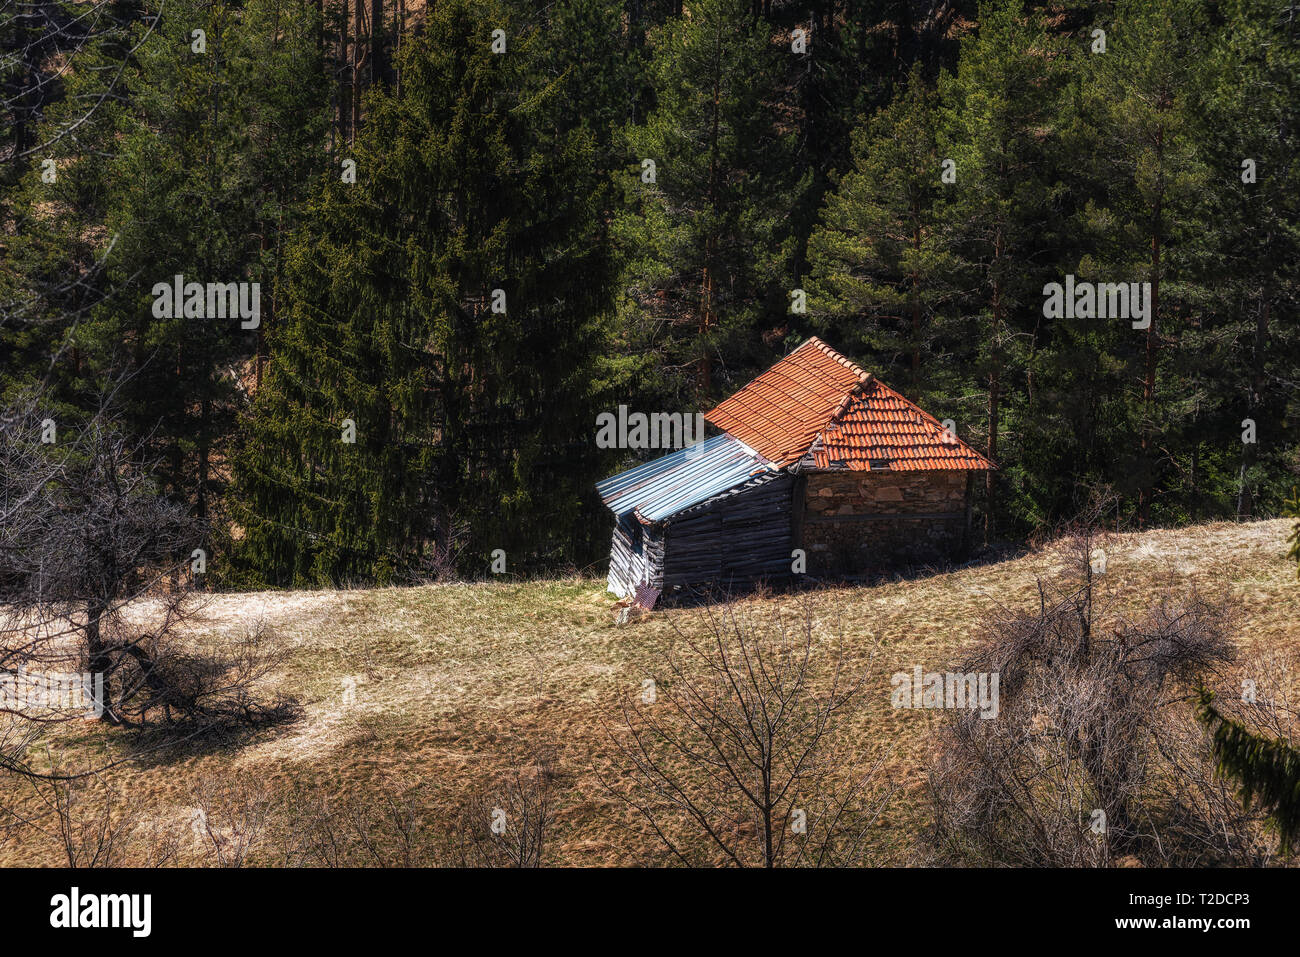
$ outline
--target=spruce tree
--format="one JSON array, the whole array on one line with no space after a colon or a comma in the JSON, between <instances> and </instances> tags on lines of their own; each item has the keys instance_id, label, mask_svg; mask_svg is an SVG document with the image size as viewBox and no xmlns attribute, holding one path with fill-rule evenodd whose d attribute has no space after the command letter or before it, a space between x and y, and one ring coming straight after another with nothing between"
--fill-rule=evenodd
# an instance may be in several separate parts
<instances>
[{"instance_id":1,"label":"spruce tree","mask_svg":"<svg viewBox=\"0 0 1300 957\"><path fill-rule=\"evenodd\" d=\"M1028 375L1043 331L1042 290L1051 258L1055 211L1061 188L1046 160L1060 85L1059 42L1049 36L1039 13L1026 11L1020 0L995 0L980 6L978 34L963 43L956 74L944 74L939 86L943 115L938 148L953 182L944 184L942 217L950 224L943 240L957 262L951 279L971 291L959 308L971 331L967 347L956 359L971 364L984 398L982 413L985 451L1003 470L986 474L984 509L984 540L992 538L1000 508L996 493L1000 475L1010 476L1012 488L1023 487L1016 470L1022 461L1016 447L1003 447L1003 435L1019 436L1024 428L1018 414L1032 387ZM954 416L959 426L978 421L982 414L974 408Z\"/></svg>"},{"instance_id":2,"label":"spruce tree","mask_svg":"<svg viewBox=\"0 0 1300 957\"><path fill-rule=\"evenodd\" d=\"M4 66L16 75L34 69L55 50L67 63L58 83L43 83L39 121L24 96L6 103L15 113L4 126L25 141L26 155L0 153L0 179L9 184L0 190L0 218L11 225L0 242L0 353L5 360L0 372L0 394L41 387L46 399L70 419L85 387L83 358L74 341L74 331L105 294L104 265L112 237L104 233L117 131L130 102L130 50L141 12L137 0L115 0L102 6L93 20L54 8L33 9L25 15L0 14L7 41L15 46ZM30 25L48 26L47 18L59 22L61 29L34 43Z\"/></svg>"},{"instance_id":3,"label":"spruce tree","mask_svg":"<svg viewBox=\"0 0 1300 957\"><path fill-rule=\"evenodd\" d=\"M483 574L499 548L510 572L575 552L596 526L584 508L596 470L593 424L600 390L610 283L609 257L590 191L573 188L589 181L595 160L589 131L560 121L569 105L537 65L550 40L516 5L450 0L433 8L424 35L405 45L401 59L402 92L371 95L367 121L355 142L356 182L333 177L320 190L289 257L281 322L270 344L270 361L236 460L237 485L231 498L239 572L245 579L280 584L396 579L417 573L422 564L446 565L464 544L460 571Z\"/></svg>"},{"instance_id":4,"label":"spruce tree","mask_svg":"<svg viewBox=\"0 0 1300 957\"><path fill-rule=\"evenodd\" d=\"M1218 772L1236 782L1245 808L1257 807L1268 814L1278 833L1281 853L1289 856L1300 839L1300 751L1286 743L1253 732L1240 722L1224 715L1214 704L1214 694L1199 684L1196 688L1196 716L1211 736L1213 754Z\"/></svg>"},{"instance_id":5,"label":"spruce tree","mask_svg":"<svg viewBox=\"0 0 1300 957\"><path fill-rule=\"evenodd\" d=\"M16 272L45 320L26 327L19 342L34 368L48 367L47 394L74 408L96 409L101 395L112 392L125 429L144 440L143 452L159 462L157 478L163 491L206 516L224 481L228 439L247 386L258 333L241 327L241 317L161 316L154 288L183 274L186 283L259 283L262 321L271 319L281 234L293 224L295 209L320 162L324 79L315 45L315 5L309 0L251 0L239 6L176 0L155 20L133 9L122 11L122 31L104 31L74 63L67 98L51 111L42 129L59 159L58 179L47 186L30 175L27 196L31 227L19 244ZM91 113L84 105L103 100Z\"/></svg>"},{"instance_id":6,"label":"spruce tree","mask_svg":"<svg viewBox=\"0 0 1300 957\"><path fill-rule=\"evenodd\" d=\"M1289 490L1287 466L1294 463L1300 438L1300 409L1293 374L1300 365L1300 327L1288 320L1300 307L1300 276L1293 264L1300 258L1300 79L1300 19L1295 9L1275 0L1233 0L1222 8L1227 21L1216 37L1210 68L1212 84L1203 139L1209 168L1208 213L1200 236L1210 303L1201 311L1205 333L1197 344L1208 360L1207 390L1214 414L1203 434L1193 438L1220 458L1220 473L1210 477L1219 493L1210 505L1213 515L1234 514L1239 521L1275 512Z\"/></svg>"},{"instance_id":7,"label":"spruce tree","mask_svg":"<svg viewBox=\"0 0 1300 957\"><path fill-rule=\"evenodd\" d=\"M260 309L274 302L276 227L290 220L319 155L324 79L315 45L315 7L306 0L250 0L241 7L182 0L160 16L155 37L139 49L133 84L133 108L112 169L112 191L106 225L117 242L108 263L112 295L77 336L105 378L122 369L131 373L120 391L133 432L152 437L163 488L205 515L224 484L216 464L228 455L227 441L242 401L247 360L255 354L262 317L195 317L188 314L159 317L155 288L181 274L187 283L258 283Z\"/></svg>"},{"instance_id":8,"label":"spruce tree","mask_svg":"<svg viewBox=\"0 0 1300 957\"><path fill-rule=\"evenodd\" d=\"M1096 188L1084 224L1093 242L1093 254L1080 264L1079 276L1093 281L1150 282L1149 325L1139 330L1120 319L1094 320L1116 324L1121 335L1115 342L1114 360L1122 365L1129 414L1124 428L1132 435L1126 447L1113 449L1115 488L1133 499L1137 520L1143 524L1158 516L1153 504L1171 462L1166 452L1181 441L1177 433L1198 416L1195 382L1204 379L1203 351L1196 346L1196 317L1212 307L1194 249L1203 225L1208 172L1202 147L1201 115L1206 92L1204 68L1211 32L1201 0L1132 0L1116 5L1113 22L1100 21L1106 32L1106 52L1085 57L1077 109L1084 118L1087 166ZM1186 335L1186 349L1177 343Z\"/></svg>"}]
</instances>

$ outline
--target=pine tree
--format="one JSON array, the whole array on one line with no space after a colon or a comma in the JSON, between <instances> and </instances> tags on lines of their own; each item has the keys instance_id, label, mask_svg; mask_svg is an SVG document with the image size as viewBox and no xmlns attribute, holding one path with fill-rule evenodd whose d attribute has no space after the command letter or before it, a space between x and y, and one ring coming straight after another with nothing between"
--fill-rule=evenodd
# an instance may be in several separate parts
<instances>
[{"instance_id":1,"label":"pine tree","mask_svg":"<svg viewBox=\"0 0 1300 957\"><path fill-rule=\"evenodd\" d=\"M986 452L1004 470L986 475L984 525L985 541L993 537L999 506L995 492L1000 473L1015 477L1016 450L1002 447L1003 433L1017 436L1023 426L1015 416L1019 399L1032 391L1032 382L1024 376L1042 336L1042 293L1054 228L1054 210L1061 190L1045 160L1060 84L1057 41L1048 36L1039 14L1025 12L1021 0L998 0L981 6L978 33L963 43L956 75L944 74L939 87L944 116L938 148L955 180L946 186L942 215L951 225L945 241L959 264L952 277L972 291L960 312L973 325L969 351L957 359L970 362L983 385ZM954 416L960 426L978 415L973 408L964 416Z\"/></svg>"},{"instance_id":2,"label":"pine tree","mask_svg":"<svg viewBox=\"0 0 1300 957\"><path fill-rule=\"evenodd\" d=\"M645 67L633 53L635 44L624 28L624 0L562 0L542 7L543 26L551 40L540 52L537 68L564 85L565 95L571 97L572 109L562 112L559 118L564 129L577 124L586 127L592 135L594 154L602 180L609 180L622 159L617 143L620 130L635 119L639 87Z\"/></svg>"},{"instance_id":3,"label":"pine tree","mask_svg":"<svg viewBox=\"0 0 1300 957\"><path fill-rule=\"evenodd\" d=\"M316 48L312 0L251 0L239 7L177 0L155 21L134 9L121 11L123 31L103 33L76 61L66 100L50 112L42 132L58 147L59 175L49 186L31 176L27 196L32 224L16 257L21 286L33 290L44 320L27 326L20 344L33 369L49 368L47 395L68 408L95 409L101 395L112 392L126 428L159 461L159 486L204 517L221 489L226 446L245 387L245 363L256 351L257 334L241 328L241 318L159 317L153 288L181 273L187 282L260 283L263 320L271 320L280 241L321 158L324 78ZM86 114L84 103L100 100L102 104Z\"/></svg>"},{"instance_id":4,"label":"pine tree","mask_svg":"<svg viewBox=\"0 0 1300 957\"><path fill-rule=\"evenodd\" d=\"M858 121L864 113L869 115L890 101L896 81L906 81L907 71L897 56L896 45L887 37L878 20L887 15L874 4L851 4L844 7L835 0L813 0L809 7L784 13L780 25L789 24L790 46L800 45L801 52L785 58L788 90L782 97L796 118L800 133L795 156L797 172L810 177L810 187L802 192L791 216L797 241L792 263L795 274L804 275L809 262L807 243L837 170L843 172Z\"/></svg>"},{"instance_id":5,"label":"pine tree","mask_svg":"<svg viewBox=\"0 0 1300 957\"><path fill-rule=\"evenodd\" d=\"M866 351L871 368L918 400L939 394L955 392L954 369L943 360L955 344L941 339L934 325L953 293L947 279L954 266L951 255L938 240L942 221L937 208L941 185L941 167L936 138L937 104L934 90L927 85L916 67L894 101L853 134L852 166L826 198L818 224L808 242L811 275L808 284L813 325L845 349Z\"/></svg>"},{"instance_id":6,"label":"pine tree","mask_svg":"<svg viewBox=\"0 0 1300 957\"><path fill-rule=\"evenodd\" d=\"M1300 328L1286 319L1300 307L1300 276L1292 265L1300 256L1300 130L1300 10L1275 0L1235 0L1223 7L1227 23L1218 32L1210 69L1213 85L1203 139L1210 168L1209 211L1202 236L1212 301L1203 313L1207 333L1197 345L1208 356L1209 395L1215 400L1216 420L1200 442L1217 451L1223 462L1214 514L1234 513L1239 521L1276 510L1288 491L1284 476L1288 462L1293 463L1300 431L1294 372L1300 365Z\"/></svg>"},{"instance_id":7,"label":"pine tree","mask_svg":"<svg viewBox=\"0 0 1300 957\"><path fill-rule=\"evenodd\" d=\"M237 486L231 497L239 572L248 579L282 584L352 580L390 580L412 574L422 562L452 562L460 526L469 526L462 571L486 571L490 554L503 549L511 572L579 550L595 523L583 519L596 452L591 436L601 382L611 269L590 191L573 188L589 181L594 161L590 134L581 127L564 129L559 120L569 105L537 65L550 39L513 5L450 0L433 9L424 35L403 45L401 95L377 94L355 144L356 182L329 181L320 191L289 259L280 328L271 341L269 366L236 461ZM494 30L503 30L504 52L493 52Z\"/></svg>"},{"instance_id":8,"label":"pine tree","mask_svg":"<svg viewBox=\"0 0 1300 957\"><path fill-rule=\"evenodd\" d=\"M1086 139L1096 191L1085 227L1094 239L1094 255L1080 265L1080 277L1100 281L1141 281L1150 282L1149 326L1131 331L1118 343L1114 358L1124 364L1132 441L1127 456L1114 449L1116 488L1135 497L1138 522L1152 521L1154 499L1170 463L1166 451L1178 443L1177 430L1197 415L1195 380L1200 376L1193 317L1208 306L1203 276L1195 269L1195 240L1203 224L1207 171L1200 143L1202 128L1198 119L1206 93L1203 67L1211 34L1201 0L1134 0L1116 5L1113 22L1107 23L1106 52L1086 56L1078 109L1088 119ZM1186 334L1189 346L1181 350L1177 343Z\"/></svg>"},{"instance_id":9,"label":"pine tree","mask_svg":"<svg viewBox=\"0 0 1300 957\"><path fill-rule=\"evenodd\" d=\"M191 503L202 518L222 488L213 462L229 454L225 446L240 406L244 362L256 352L257 336L241 317L158 316L155 288L181 274L187 283L259 283L263 302L274 300L274 231L299 199L307 172L318 162L324 78L315 49L314 7L306 0L251 0L241 8L183 0L160 17L154 38L140 47L132 81L132 105L112 168L106 225L116 242L106 270L111 294L75 336L101 382L128 373L119 393L132 433L151 437L152 452L161 459L160 484L170 494Z\"/></svg>"},{"instance_id":10,"label":"pine tree","mask_svg":"<svg viewBox=\"0 0 1300 957\"><path fill-rule=\"evenodd\" d=\"M21 73L23 56L44 59L54 46L68 62L59 84L44 83L40 123L32 115L6 125L17 137L20 124L29 154L0 157L0 178L11 186L0 190L0 215L12 228L0 241L0 351L5 360L0 372L0 392L24 391L40 384L46 399L70 419L82 390L82 359L71 334L105 294L104 257L113 237L104 235L111 176L108 160L115 154L115 135L130 98L129 71L133 29L142 12L135 0L119 0L103 5L94 20L53 8L32 8L25 17L0 16L8 30L21 21L48 18L61 26L43 40L17 50L6 66ZM19 113L31 106L22 96L12 105Z\"/></svg>"},{"instance_id":11,"label":"pine tree","mask_svg":"<svg viewBox=\"0 0 1300 957\"><path fill-rule=\"evenodd\" d=\"M788 226L789 213L808 180L794 181L794 136L780 127L775 109L776 56L768 21L752 13L747 0L705 0L691 5L689 16L673 19L652 33L650 78L657 95L656 108L645 124L627 129L628 150L633 161L625 176L629 207L617 220L616 233L627 260L623 286L631 292L630 323L641 327L638 341L660 351L662 366L694 369L694 392L703 399L714 392L713 370L720 356L739 366L737 377L770 360L756 344L764 325L779 326L791 304L793 236Z\"/></svg>"}]
</instances>

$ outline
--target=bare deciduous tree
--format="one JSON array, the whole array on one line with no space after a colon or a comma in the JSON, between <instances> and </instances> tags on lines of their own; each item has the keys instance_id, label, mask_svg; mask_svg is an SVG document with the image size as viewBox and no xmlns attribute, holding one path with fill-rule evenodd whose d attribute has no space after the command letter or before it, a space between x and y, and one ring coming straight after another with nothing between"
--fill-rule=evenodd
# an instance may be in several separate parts
<instances>
[{"instance_id":1,"label":"bare deciduous tree","mask_svg":"<svg viewBox=\"0 0 1300 957\"><path fill-rule=\"evenodd\" d=\"M65 425L54 442L45 442L52 426L31 401L0 413L0 678L12 681L53 673L82 672L105 721L143 726L153 711L196 732L221 724L280 720L294 713L291 701L259 702L252 689L276 667L283 652L260 627L218 648L203 645L185 630L202 608L188 566L192 552L203 543L205 529L182 508L158 496L131 445L107 425L104 413L77 428ZM81 718L86 711L52 707L47 700L34 707L5 707L1 766L33 775L24 757L34 738L32 728Z\"/></svg>"},{"instance_id":2,"label":"bare deciduous tree","mask_svg":"<svg viewBox=\"0 0 1300 957\"><path fill-rule=\"evenodd\" d=\"M319 793L298 793L286 805L288 845L285 861L296 866L343 867L347 866L396 867L436 866L440 861L438 842L430 832L423 790L416 786L379 782L363 795L343 795L327 797Z\"/></svg>"},{"instance_id":3,"label":"bare deciduous tree","mask_svg":"<svg viewBox=\"0 0 1300 957\"><path fill-rule=\"evenodd\" d=\"M767 616L734 603L706 608L704 633L697 636L674 621L678 647L664 657L661 670L622 702L618 715L606 726L624 762L619 775L606 777L605 786L630 807L678 862L689 865L779 866L860 864L868 861L867 833L889 796L870 807L864 799L875 768L863 768L850 759L836 735L857 704L865 673L849 674L842 644L817 636L813 603L805 599L794 622L777 611Z\"/></svg>"},{"instance_id":4,"label":"bare deciduous tree","mask_svg":"<svg viewBox=\"0 0 1300 957\"><path fill-rule=\"evenodd\" d=\"M274 792L266 782L249 778L231 779L209 774L200 779L192 790L191 832L204 863L235 868L243 866L264 835L275 806Z\"/></svg>"},{"instance_id":5,"label":"bare deciduous tree","mask_svg":"<svg viewBox=\"0 0 1300 957\"><path fill-rule=\"evenodd\" d=\"M47 782L39 782L36 790L44 809L33 824L56 839L68 867L93 868L133 866L159 867L177 863L182 838L178 828L146 816L139 807L126 800L99 775L82 775L68 778L57 777Z\"/></svg>"},{"instance_id":6,"label":"bare deciduous tree","mask_svg":"<svg viewBox=\"0 0 1300 957\"><path fill-rule=\"evenodd\" d=\"M551 784L552 772L550 759L539 755L533 763L506 771L486 793L464 801L454 819L453 830L450 836L451 860L459 866L531 868L542 867L546 860L547 839L554 822L555 811Z\"/></svg>"}]
</instances>

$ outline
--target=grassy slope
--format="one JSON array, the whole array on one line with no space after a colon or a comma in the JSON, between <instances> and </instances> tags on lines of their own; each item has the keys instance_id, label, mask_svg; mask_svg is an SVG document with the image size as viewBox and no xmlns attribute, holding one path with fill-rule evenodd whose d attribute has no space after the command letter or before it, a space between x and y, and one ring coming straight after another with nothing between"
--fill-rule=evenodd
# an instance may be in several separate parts
<instances>
[{"instance_id":1,"label":"grassy slope","mask_svg":"<svg viewBox=\"0 0 1300 957\"><path fill-rule=\"evenodd\" d=\"M700 611L668 611L618 629L602 582L572 580L545 583L456 585L343 592L219 595L208 609L212 636L261 615L294 650L277 683L305 705L302 721L232 745L203 749L150 766L115 769L109 778L159 821L185 821L192 782L210 772L337 793L368 791L380 780L426 785L436 801L450 803L538 745L555 747L561 808L551 844L557 863L582 864L626 863L631 836L616 824L623 812L603 791L598 777L613 761L600 716L617 695L637 691L643 673L675 639L670 616L688 630L699 621ZM1036 601L1035 575L1049 573L1058 558L1051 549L1003 562L871 587L827 589L815 595L821 637L841 636L859 665L866 668L873 639L879 639L864 708L850 727L851 745L865 755L885 754L888 780L900 787L879 826L882 861L908 863L927 824L922 783L929 728L942 719L939 712L895 711L889 707L889 674L918 664L938 670L954 659L992 602L1029 606ZM1118 537L1110 551L1107 581L1130 607L1139 608L1162 588L1231 589L1244 606L1241 641L1279 648L1300 641L1295 569L1284 560L1285 521L1240 526L1226 523ZM57 863L57 847L49 837L31 834L0 849L0 864ZM80 724L61 742L72 754L105 749L106 734L94 723ZM797 596L762 599L774 608L793 612ZM343 705L344 680L356 679L356 703Z\"/></svg>"}]
</instances>

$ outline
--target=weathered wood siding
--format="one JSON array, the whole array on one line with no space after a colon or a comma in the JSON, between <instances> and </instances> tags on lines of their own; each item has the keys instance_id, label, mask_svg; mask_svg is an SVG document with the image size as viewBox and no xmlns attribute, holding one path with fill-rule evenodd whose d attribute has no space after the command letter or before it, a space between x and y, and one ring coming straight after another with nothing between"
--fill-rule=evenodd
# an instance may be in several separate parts
<instances>
[{"instance_id":1,"label":"weathered wood siding","mask_svg":"<svg viewBox=\"0 0 1300 957\"><path fill-rule=\"evenodd\" d=\"M851 574L905 562L930 562L958 556L966 545L969 473L963 470L933 470L911 471L874 470L869 472L847 471L808 472L801 528L811 574Z\"/></svg>"},{"instance_id":2,"label":"weathered wood siding","mask_svg":"<svg viewBox=\"0 0 1300 957\"><path fill-rule=\"evenodd\" d=\"M608 590L622 598L632 594L637 584L647 582L657 588L662 588L664 544L664 532L662 527L644 525L630 512L617 523L613 535L607 584Z\"/></svg>"},{"instance_id":3,"label":"weathered wood siding","mask_svg":"<svg viewBox=\"0 0 1300 957\"><path fill-rule=\"evenodd\" d=\"M667 523L663 556L663 586L667 589L695 586L746 587L759 580L776 581L790 578L792 557L791 507L795 478L785 473L755 480L672 517Z\"/></svg>"}]
</instances>

